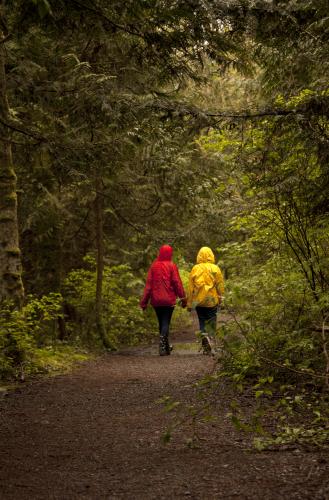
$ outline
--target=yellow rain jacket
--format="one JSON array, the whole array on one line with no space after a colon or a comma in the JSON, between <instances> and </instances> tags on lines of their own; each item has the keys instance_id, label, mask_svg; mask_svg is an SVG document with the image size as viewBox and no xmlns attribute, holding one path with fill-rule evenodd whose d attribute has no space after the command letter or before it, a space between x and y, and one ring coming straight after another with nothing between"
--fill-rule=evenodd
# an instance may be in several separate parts
<instances>
[{"instance_id":1,"label":"yellow rain jacket","mask_svg":"<svg viewBox=\"0 0 329 500\"><path fill-rule=\"evenodd\" d=\"M195 308L196 306L209 307L214 307L219 304L224 293L224 281L221 271L218 266L214 264L214 255L211 249L207 247L202 247L198 253L197 258L197 264L192 269L189 276L189 282L187 298L187 308Z\"/></svg>"}]
</instances>

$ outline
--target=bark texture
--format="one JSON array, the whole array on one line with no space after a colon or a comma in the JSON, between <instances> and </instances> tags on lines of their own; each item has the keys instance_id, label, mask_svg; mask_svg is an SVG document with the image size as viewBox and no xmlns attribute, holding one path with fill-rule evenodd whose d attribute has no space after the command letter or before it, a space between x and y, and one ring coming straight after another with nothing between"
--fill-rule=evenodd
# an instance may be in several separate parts
<instances>
[{"instance_id":1,"label":"bark texture","mask_svg":"<svg viewBox=\"0 0 329 500\"><path fill-rule=\"evenodd\" d=\"M11 146L9 129L3 123L7 123L9 119L9 109L6 91L5 56L5 51L4 44L0 44L0 121L1 119L0 127L0 302L8 299L14 301L17 305L21 305L24 295L22 280L21 256L20 254L18 230L17 207L16 178L13 166ZM0 37L3 36L0 32Z\"/></svg>"}]
</instances>

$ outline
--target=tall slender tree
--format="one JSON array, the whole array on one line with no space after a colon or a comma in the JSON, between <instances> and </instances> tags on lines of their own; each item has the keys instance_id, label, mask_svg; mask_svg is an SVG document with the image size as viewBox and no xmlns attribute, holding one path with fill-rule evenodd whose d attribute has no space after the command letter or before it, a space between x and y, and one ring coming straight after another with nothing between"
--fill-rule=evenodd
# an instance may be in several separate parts
<instances>
[{"instance_id":1,"label":"tall slender tree","mask_svg":"<svg viewBox=\"0 0 329 500\"><path fill-rule=\"evenodd\" d=\"M0 302L7 299L12 301L18 305L22 303L24 295L21 273L21 258L20 254L17 209L16 175L13 164L10 131L8 124L10 120L8 103L5 64L5 35L2 30L0 34L0 73L0 186ZM2 11L0 11L0 16L2 16Z\"/></svg>"}]
</instances>

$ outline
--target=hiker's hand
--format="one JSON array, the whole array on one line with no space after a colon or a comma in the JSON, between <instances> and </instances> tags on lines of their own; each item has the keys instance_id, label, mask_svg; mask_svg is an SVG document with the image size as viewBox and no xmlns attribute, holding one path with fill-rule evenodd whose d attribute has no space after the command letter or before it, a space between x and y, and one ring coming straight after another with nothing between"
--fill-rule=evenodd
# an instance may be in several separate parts
<instances>
[{"instance_id":1,"label":"hiker's hand","mask_svg":"<svg viewBox=\"0 0 329 500\"><path fill-rule=\"evenodd\" d=\"M186 298L182 298L181 301L181 306L182 308L186 308L187 304L187 302Z\"/></svg>"}]
</instances>

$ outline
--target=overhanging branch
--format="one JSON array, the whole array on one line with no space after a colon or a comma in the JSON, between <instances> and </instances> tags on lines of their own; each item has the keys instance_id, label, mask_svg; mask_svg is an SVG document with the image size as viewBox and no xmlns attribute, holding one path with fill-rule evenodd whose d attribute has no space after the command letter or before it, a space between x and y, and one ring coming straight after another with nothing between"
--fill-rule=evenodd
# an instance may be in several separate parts
<instances>
[{"instance_id":1,"label":"overhanging branch","mask_svg":"<svg viewBox=\"0 0 329 500\"><path fill-rule=\"evenodd\" d=\"M42 142L46 141L46 138L35 133L29 130L22 128L19 126L15 124L8 122L4 120L0 117L0 124L9 129L15 132L17 132L32 138L38 141L38 142Z\"/></svg>"},{"instance_id":2,"label":"overhanging branch","mask_svg":"<svg viewBox=\"0 0 329 500\"><path fill-rule=\"evenodd\" d=\"M177 102L156 100L147 103L146 106L157 110L166 112L172 116L182 117L189 116L208 122L215 118L226 119L247 119L260 118L268 116L279 116L298 115L302 115L306 113L296 110L290 110L279 108L273 108L256 110L228 111L210 111L186 104Z\"/></svg>"},{"instance_id":3,"label":"overhanging branch","mask_svg":"<svg viewBox=\"0 0 329 500\"><path fill-rule=\"evenodd\" d=\"M145 37L140 33L125 26L120 25L111 20L105 13L99 10L84 4L84 3L77 0L72 0L73 3L81 9L85 9L89 12L91 12L108 23L110 25L116 30L125 32L138 37L143 38Z\"/></svg>"}]
</instances>

